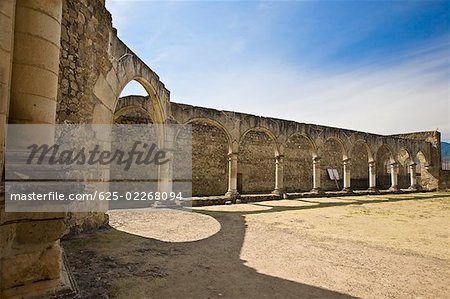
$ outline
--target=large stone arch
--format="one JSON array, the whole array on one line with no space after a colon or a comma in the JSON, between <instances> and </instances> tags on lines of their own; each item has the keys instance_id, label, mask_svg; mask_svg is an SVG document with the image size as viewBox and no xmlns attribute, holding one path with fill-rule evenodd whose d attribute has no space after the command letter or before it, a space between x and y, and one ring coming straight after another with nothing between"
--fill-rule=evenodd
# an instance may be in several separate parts
<instances>
[{"instance_id":1,"label":"large stone arch","mask_svg":"<svg viewBox=\"0 0 450 299\"><path fill-rule=\"evenodd\" d=\"M238 192L243 193L269 193L273 191L275 186L275 157L279 155L275 134L265 127L253 127L248 129L241 135L239 145L238 170L237 178Z\"/></svg>"},{"instance_id":2,"label":"large stone arch","mask_svg":"<svg viewBox=\"0 0 450 299\"><path fill-rule=\"evenodd\" d=\"M318 150L319 154L321 163L321 178L322 182L321 185L324 190L339 190L343 188L343 179L344 175L343 166L343 161L348 160L348 152L346 147L343 141L339 137L335 136L329 136L331 137L325 138ZM330 179L328 172L328 169L336 169L340 177L336 185L336 181Z\"/></svg>"},{"instance_id":3,"label":"large stone arch","mask_svg":"<svg viewBox=\"0 0 450 299\"><path fill-rule=\"evenodd\" d=\"M382 143L378 148L376 154L376 163L377 185L378 189L386 189L390 188L391 184L391 179L390 174L391 170L390 165L396 162L394 151L391 146L386 143Z\"/></svg>"},{"instance_id":4,"label":"large stone arch","mask_svg":"<svg viewBox=\"0 0 450 299\"><path fill-rule=\"evenodd\" d=\"M363 190L369 188L369 163L374 161L374 156L369 144L365 140L361 139L356 139L353 143L351 148L350 155L351 183L352 188L358 190Z\"/></svg>"},{"instance_id":5,"label":"large stone arch","mask_svg":"<svg viewBox=\"0 0 450 299\"><path fill-rule=\"evenodd\" d=\"M222 195L228 191L228 156L232 149L231 140L231 136L225 127L217 121L209 118L196 117L188 120L184 125L191 125L192 135L192 196L199 196Z\"/></svg>"},{"instance_id":6,"label":"large stone arch","mask_svg":"<svg viewBox=\"0 0 450 299\"><path fill-rule=\"evenodd\" d=\"M97 101L94 107L92 119L92 123L97 124L112 124L114 115L120 94L127 84L134 80L141 84L148 94L147 100L151 103L154 113L153 122L163 124L170 115L170 93L160 81L158 76L145 63L114 35L111 39L109 53L110 62L112 66L106 74L100 73L94 85L93 91Z\"/></svg>"},{"instance_id":7,"label":"large stone arch","mask_svg":"<svg viewBox=\"0 0 450 299\"><path fill-rule=\"evenodd\" d=\"M284 145L284 185L286 192L310 191L313 187L313 158L317 156L317 149L315 143L308 135L296 132L290 135L287 139Z\"/></svg>"},{"instance_id":8,"label":"large stone arch","mask_svg":"<svg viewBox=\"0 0 450 299\"><path fill-rule=\"evenodd\" d=\"M398 182L399 188L408 188L410 185L410 165L415 162L415 158L411 153L409 149L405 147L401 147L398 151L397 153L398 169Z\"/></svg>"}]
</instances>

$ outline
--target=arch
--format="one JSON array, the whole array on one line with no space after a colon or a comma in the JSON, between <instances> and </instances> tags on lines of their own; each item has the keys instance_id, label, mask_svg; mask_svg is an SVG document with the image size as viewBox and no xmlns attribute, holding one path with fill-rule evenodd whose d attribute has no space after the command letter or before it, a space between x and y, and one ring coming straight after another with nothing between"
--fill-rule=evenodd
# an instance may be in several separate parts
<instances>
[{"instance_id":1,"label":"arch","mask_svg":"<svg viewBox=\"0 0 450 299\"><path fill-rule=\"evenodd\" d=\"M380 155L380 151L384 150L383 149L387 150L389 154L390 162L393 163L397 161L395 158L394 151L392 148L392 147L385 143L382 144L382 145L378 147L376 155L376 157L377 161Z\"/></svg>"},{"instance_id":2,"label":"arch","mask_svg":"<svg viewBox=\"0 0 450 299\"><path fill-rule=\"evenodd\" d=\"M355 148L357 144L363 144L367 151L368 158L368 162L372 162L375 160L373 151L367 141L363 139L357 139L353 144L353 145L349 154L350 158L353 158L354 156L354 148Z\"/></svg>"},{"instance_id":3,"label":"arch","mask_svg":"<svg viewBox=\"0 0 450 299\"><path fill-rule=\"evenodd\" d=\"M366 141L362 139L357 139L353 144L351 149L350 158L351 179L350 180L352 189L357 190L365 190L369 188L369 175L370 177L369 168L369 163L374 162L373 154L370 147Z\"/></svg>"},{"instance_id":4,"label":"arch","mask_svg":"<svg viewBox=\"0 0 450 299\"><path fill-rule=\"evenodd\" d=\"M410 150L404 147L401 147L397 154L397 159L399 167L398 170L398 184L399 188L408 188L410 185L410 165L414 162L414 158L411 154Z\"/></svg>"},{"instance_id":5,"label":"arch","mask_svg":"<svg viewBox=\"0 0 450 299\"><path fill-rule=\"evenodd\" d=\"M232 139L231 135L224 125L223 125L219 122L213 119L201 117L196 117L186 121L183 125L186 125L191 124L197 122L203 122L208 123L208 124L218 128L224 132L227 138L228 144L228 150L230 154L232 151Z\"/></svg>"},{"instance_id":6,"label":"arch","mask_svg":"<svg viewBox=\"0 0 450 299\"><path fill-rule=\"evenodd\" d=\"M324 146L328 141L333 140L334 140L340 145L342 153L342 160L344 160L348 159L348 152L346 147L344 143L339 137L335 136L331 136L327 138L326 138L323 145Z\"/></svg>"},{"instance_id":7,"label":"arch","mask_svg":"<svg viewBox=\"0 0 450 299\"><path fill-rule=\"evenodd\" d=\"M275 155L279 155L279 146L277 142L277 138L273 132L269 129L265 127L257 126L259 127L253 127L248 129L240 136L239 145L240 146L248 133L252 131L259 132L263 132L270 138L271 138L273 143L275 147L274 149Z\"/></svg>"},{"instance_id":8,"label":"arch","mask_svg":"<svg viewBox=\"0 0 450 299\"><path fill-rule=\"evenodd\" d=\"M266 128L260 127L254 127L245 131L241 136L239 143L238 168L237 181L239 193L269 193L273 191L275 186L275 156L279 154L275 137L273 133Z\"/></svg>"},{"instance_id":9,"label":"arch","mask_svg":"<svg viewBox=\"0 0 450 299\"><path fill-rule=\"evenodd\" d=\"M153 107L154 117L151 117L155 123L159 124L163 124L166 118L164 112L160 99L157 95L156 91L149 81L140 75L133 75L130 79L122 82L119 86L119 95L125 87L128 84L133 80L141 84L146 91L148 95L147 99ZM120 98L117 98L115 102L113 111L115 111L119 102Z\"/></svg>"},{"instance_id":10,"label":"arch","mask_svg":"<svg viewBox=\"0 0 450 299\"><path fill-rule=\"evenodd\" d=\"M287 139L284 145L284 185L286 192L291 192L310 191L313 187L313 158L317 156L316 146L309 136L302 133L297 132L290 135Z\"/></svg>"},{"instance_id":11,"label":"arch","mask_svg":"<svg viewBox=\"0 0 450 299\"><path fill-rule=\"evenodd\" d=\"M396 162L395 156L392 147L385 143L382 143L378 148L376 154L376 163L377 185L378 189L389 189L391 185L390 169L389 165Z\"/></svg>"},{"instance_id":12,"label":"arch","mask_svg":"<svg viewBox=\"0 0 450 299\"><path fill-rule=\"evenodd\" d=\"M397 155L397 159L396 159L401 165L406 166L406 164L405 163L409 160L407 159L412 160L414 156L412 155L410 150L404 147L401 147Z\"/></svg>"},{"instance_id":13,"label":"arch","mask_svg":"<svg viewBox=\"0 0 450 299\"><path fill-rule=\"evenodd\" d=\"M192 196L203 196L222 195L226 193L228 189L228 155L231 149L231 144L230 135L224 126L218 122L212 119L199 117L190 119L183 124L183 126L192 125L191 145L192 145L191 157L192 165ZM178 134L181 128L177 132L176 140L178 143Z\"/></svg>"},{"instance_id":14,"label":"arch","mask_svg":"<svg viewBox=\"0 0 450 299\"><path fill-rule=\"evenodd\" d=\"M114 112L114 121L120 117L130 113L131 112L135 111L139 111L143 112L148 116L150 120L153 120L151 116L151 113L145 108L141 106L133 105L129 105L131 106L126 106L121 108L117 111Z\"/></svg>"},{"instance_id":15,"label":"arch","mask_svg":"<svg viewBox=\"0 0 450 299\"><path fill-rule=\"evenodd\" d=\"M317 147L315 143L312 139L311 137L306 134L297 132L296 132L292 134L286 139L286 143L292 138L299 136L305 138L309 143L311 148L312 156L312 157L316 157L317 155Z\"/></svg>"},{"instance_id":16,"label":"arch","mask_svg":"<svg viewBox=\"0 0 450 299\"><path fill-rule=\"evenodd\" d=\"M321 185L324 190L331 190L335 191L343 188L343 178L344 174L343 169L343 163L348 157L345 145L340 138L333 136L326 138L325 140L319 149L321 160L320 159L321 171ZM339 175L339 179L337 185L335 180L331 180L327 169L336 169Z\"/></svg>"}]
</instances>

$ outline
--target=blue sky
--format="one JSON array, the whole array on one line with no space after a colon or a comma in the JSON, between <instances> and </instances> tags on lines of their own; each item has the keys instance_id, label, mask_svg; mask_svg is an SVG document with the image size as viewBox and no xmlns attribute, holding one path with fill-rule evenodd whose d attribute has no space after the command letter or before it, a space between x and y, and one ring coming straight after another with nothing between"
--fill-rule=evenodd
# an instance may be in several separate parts
<instances>
[{"instance_id":1,"label":"blue sky","mask_svg":"<svg viewBox=\"0 0 450 299\"><path fill-rule=\"evenodd\" d=\"M347 128L383 134L440 129L444 140L450 141L450 1L185 1L124 1L106 0L113 17L113 24L118 30L118 36L155 71L171 92L171 101L318 124ZM122 94L145 94L137 83L127 85Z\"/></svg>"}]
</instances>

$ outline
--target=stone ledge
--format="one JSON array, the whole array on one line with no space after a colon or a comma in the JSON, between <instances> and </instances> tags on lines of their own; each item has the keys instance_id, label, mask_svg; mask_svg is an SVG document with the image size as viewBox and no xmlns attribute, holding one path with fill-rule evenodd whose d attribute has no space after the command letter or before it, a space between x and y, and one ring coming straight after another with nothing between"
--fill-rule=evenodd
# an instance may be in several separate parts
<instances>
[{"instance_id":1,"label":"stone ledge","mask_svg":"<svg viewBox=\"0 0 450 299\"><path fill-rule=\"evenodd\" d=\"M280 195L270 194L247 194L239 195L236 199L240 199L239 203L247 203L263 201L285 199L309 198L330 197L355 196L374 195L400 194L423 193L437 191L435 190L415 190L401 189L397 191L381 190L375 193L367 190L353 190L353 192L341 191L328 191L321 193L308 192L296 193L285 193ZM191 198L193 207L220 205L224 205L231 199L225 195L223 196L215 196L195 197Z\"/></svg>"}]
</instances>

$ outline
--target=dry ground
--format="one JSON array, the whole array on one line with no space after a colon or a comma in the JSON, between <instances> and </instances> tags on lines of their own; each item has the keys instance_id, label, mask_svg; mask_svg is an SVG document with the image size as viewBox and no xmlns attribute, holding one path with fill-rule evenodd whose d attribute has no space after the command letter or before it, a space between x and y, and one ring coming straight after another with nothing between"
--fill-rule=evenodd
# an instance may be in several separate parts
<instances>
[{"instance_id":1,"label":"dry ground","mask_svg":"<svg viewBox=\"0 0 450 299\"><path fill-rule=\"evenodd\" d=\"M91 234L82 235L62 243L84 298L270 298L347 297L352 296L370 298L450 298L450 193L423 193L418 194L270 201L251 204L197 208L192 212L163 211L159 210L110 212L111 228Z\"/></svg>"}]
</instances>

